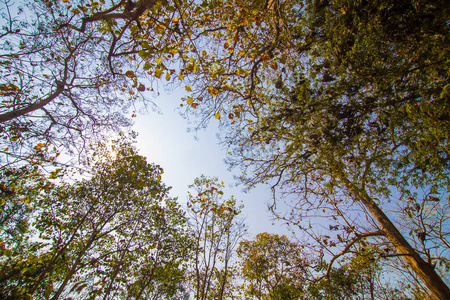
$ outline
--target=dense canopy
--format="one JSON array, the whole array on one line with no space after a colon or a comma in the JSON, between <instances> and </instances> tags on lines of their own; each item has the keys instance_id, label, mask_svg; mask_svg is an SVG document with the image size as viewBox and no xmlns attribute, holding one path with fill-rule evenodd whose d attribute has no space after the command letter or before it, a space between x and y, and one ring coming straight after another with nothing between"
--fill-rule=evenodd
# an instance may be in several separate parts
<instances>
[{"instance_id":1,"label":"dense canopy","mask_svg":"<svg viewBox=\"0 0 450 300\"><path fill-rule=\"evenodd\" d=\"M401 0L355 1L329 0L258 0L166 1L144 0L96 1L40 0L15 3L3 0L1 4L0 60L0 145L2 225L8 236L19 236L18 240L0 241L14 252L0 262L14 274L2 281L2 293L28 293L57 299L82 265L86 255L102 255L94 246L103 225L113 221L112 230L120 229L116 207L131 206L121 221L141 219L131 214L145 214L159 226L160 212L168 209L174 236L178 235L176 219L184 220L175 200L166 198L157 167L149 164L126 142L116 144L116 157L91 165L99 151L105 152L105 136L128 128L139 108L152 106L151 96L157 95L161 88L182 88L186 95L181 99L182 114L196 118L198 127L206 126L210 119L219 119L221 142L229 149L228 164L243 170L241 181L251 187L261 183L271 184L274 194L273 213L299 232L298 239L305 243L300 249L319 254L317 272L332 279L333 265L353 251L363 256L368 245L374 259L388 261L399 255L410 270L436 299L450 299L448 270L449 262L449 192L450 26L450 9L445 1ZM109 294L117 287L123 297L151 297L150 286L166 295L188 295L183 284L171 286L170 292L152 276L157 267L177 278L186 278L190 263L180 261L181 255L150 257L136 248L130 252L106 261L109 277L90 286L91 296L96 297L96 285ZM201 281L199 253L223 253L219 246L201 249L198 242L225 243L215 232L217 224L205 231L202 227L194 233L205 235L193 243L183 229L185 249L197 254L197 288ZM31 278L29 274L15 273L25 263L36 267L35 261L43 261L42 286L27 280L25 290L16 291L13 285ZM191 197L191 205L201 205L193 219L205 224L225 217L212 210L204 211L204 207L221 207L219 203L201 204L203 191L199 191L200 198ZM79 159L71 165L90 171L91 177L83 181L70 182L68 165L61 160L61 153L76 155ZM57 246L51 251L28 240L35 229L44 240L47 233L57 230L64 247ZM223 281L232 268L208 269L201 272L215 274L216 285L221 287L220 298L230 295L233 284ZM158 231L160 227L137 230L137 225L103 241L113 248L119 235ZM117 266L127 260L151 262L138 265L145 269L122 274ZM97 214L88 231L70 231L91 214ZM71 251L72 267L63 266L63 248ZM88 243L71 245L77 235L86 235ZM51 269L57 266L66 272L53 279ZM84 210L74 211L76 201L86 203ZM281 200L289 206L289 211L277 209ZM225 263L232 262L233 247L224 247L231 251ZM203 178L207 190L214 194L207 179ZM122 281L135 282L133 286L120 286ZM222 220L222 225L231 229L233 223ZM146 241L156 236L152 233L141 238ZM66 216L73 216L73 221L61 222ZM71 289L76 290L85 284L77 283ZM163 234L174 243L178 238ZM32 216L32 224L26 223L27 216ZM91 151L100 142L100 150Z\"/></svg>"}]
</instances>

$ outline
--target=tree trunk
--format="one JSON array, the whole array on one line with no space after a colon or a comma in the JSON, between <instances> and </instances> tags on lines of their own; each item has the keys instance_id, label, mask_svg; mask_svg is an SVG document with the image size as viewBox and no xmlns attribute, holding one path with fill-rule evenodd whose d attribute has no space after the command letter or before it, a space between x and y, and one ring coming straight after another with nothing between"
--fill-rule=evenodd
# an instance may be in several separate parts
<instances>
[{"instance_id":1,"label":"tree trunk","mask_svg":"<svg viewBox=\"0 0 450 300\"><path fill-rule=\"evenodd\" d=\"M51 299L52 300L57 300L72 277L76 272L81 260L86 252L90 247L97 237L97 233L95 230L92 235L85 245L78 254L76 259L72 267L69 271L61 285L58 289L55 294Z\"/></svg>"},{"instance_id":2,"label":"tree trunk","mask_svg":"<svg viewBox=\"0 0 450 300\"><path fill-rule=\"evenodd\" d=\"M338 171L338 177L345 187L356 196L356 200L360 200L376 220L381 227L389 241L393 244L397 251L407 263L411 269L422 281L427 287L435 298L441 300L446 300L450 299L450 290L449 288L431 265L422 259L422 258L408 242L385 214L368 194L365 190L359 188L350 182L343 171Z\"/></svg>"}]
</instances>

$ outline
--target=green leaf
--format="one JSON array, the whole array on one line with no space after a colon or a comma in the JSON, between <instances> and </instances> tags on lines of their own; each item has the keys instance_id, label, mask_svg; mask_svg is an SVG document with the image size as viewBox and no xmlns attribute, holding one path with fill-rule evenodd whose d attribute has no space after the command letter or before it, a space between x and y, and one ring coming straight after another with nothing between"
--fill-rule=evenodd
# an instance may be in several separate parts
<instances>
[{"instance_id":1,"label":"green leaf","mask_svg":"<svg viewBox=\"0 0 450 300\"><path fill-rule=\"evenodd\" d=\"M45 288L44 297L45 299L49 299L51 294L53 291L53 284L49 284L51 285L48 285L46 289Z\"/></svg>"},{"instance_id":2,"label":"green leaf","mask_svg":"<svg viewBox=\"0 0 450 300\"><path fill-rule=\"evenodd\" d=\"M144 65L143 69L147 71L148 70L153 66L147 61L146 61Z\"/></svg>"}]
</instances>

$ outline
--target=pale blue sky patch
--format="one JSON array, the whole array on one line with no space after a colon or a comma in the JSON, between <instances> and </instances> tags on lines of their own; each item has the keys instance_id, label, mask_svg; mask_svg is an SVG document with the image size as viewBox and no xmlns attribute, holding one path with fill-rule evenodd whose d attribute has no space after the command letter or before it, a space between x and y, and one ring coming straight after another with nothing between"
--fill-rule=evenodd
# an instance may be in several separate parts
<instances>
[{"instance_id":1,"label":"pale blue sky patch","mask_svg":"<svg viewBox=\"0 0 450 300\"><path fill-rule=\"evenodd\" d=\"M224 161L227 151L220 148L216 135L218 123L213 119L206 130L201 130L195 133L186 131L189 126L187 120L183 119L176 110L180 102L177 97L164 95L155 101L162 113L150 112L146 114L137 114L133 130L139 133L137 145L141 155L146 156L148 161L160 165L164 170L163 181L172 188L170 195L179 198L180 203L186 204L188 185L192 184L195 178L203 174L210 177L217 177L226 184L225 197L229 198L232 194L237 200L241 200L244 205L243 215L250 234L255 235L262 232L283 233L278 223L271 220L272 216L268 210L266 205L272 201L272 194L269 186L260 186L246 193L242 192L243 186L236 186L236 181L233 177L233 172L236 176L239 171L229 172Z\"/></svg>"}]
</instances>

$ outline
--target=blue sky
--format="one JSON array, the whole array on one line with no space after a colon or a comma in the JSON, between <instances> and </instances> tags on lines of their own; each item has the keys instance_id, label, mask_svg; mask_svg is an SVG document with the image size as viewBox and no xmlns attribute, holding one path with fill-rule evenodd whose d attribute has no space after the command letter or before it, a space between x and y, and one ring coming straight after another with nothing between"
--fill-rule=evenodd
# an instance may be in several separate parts
<instances>
[{"instance_id":1,"label":"blue sky","mask_svg":"<svg viewBox=\"0 0 450 300\"><path fill-rule=\"evenodd\" d=\"M214 176L225 182L226 188L224 197L228 198L233 195L244 204L243 216L252 236L262 232L283 233L277 222L272 220L271 215L267 209L267 203L272 201L272 195L269 186L260 186L246 193L242 192L243 186L236 186L236 181L233 177L233 173L238 174L239 170L229 171L224 161L227 152L219 147L216 136L218 123L213 119L207 129L196 133L188 132L189 125L187 120L181 117L176 109L180 103L179 96L164 95L157 98L155 102L161 110L160 115L156 112L138 113L133 130L139 133L138 140L138 146L141 155L146 156L148 161L158 164L164 169L163 181L172 188L170 193L172 197L178 197L180 203L186 203L188 186L193 183L194 179L202 174L210 177Z\"/></svg>"}]
</instances>

